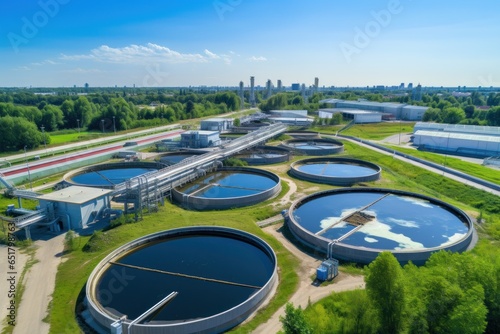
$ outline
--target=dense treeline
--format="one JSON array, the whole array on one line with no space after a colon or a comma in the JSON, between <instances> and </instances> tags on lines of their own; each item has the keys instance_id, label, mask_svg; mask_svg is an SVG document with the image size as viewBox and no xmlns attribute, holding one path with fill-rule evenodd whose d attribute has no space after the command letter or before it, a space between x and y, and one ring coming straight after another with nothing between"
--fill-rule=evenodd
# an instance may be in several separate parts
<instances>
[{"instance_id":1,"label":"dense treeline","mask_svg":"<svg viewBox=\"0 0 500 334\"><path fill-rule=\"evenodd\" d=\"M16 129L16 132L0 137L0 152L20 150L24 147L35 148L44 142L49 143L51 138L45 133L67 129L73 129L108 132L175 122L181 120L215 115L240 109L240 99L235 91L212 92L207 91L156 89L141 90L127 89L96 89L91 90L84 95L69 94L58 89L56 95L41 95L25 90L0 93L0 129ZM306 102L299 92L280 92L265 100L263 91L255 91L255 98L261 110L266 111L277 109L302 109L314 112L327 105L320 104L321 99L336 98L348 100L364 99L380 102L397 102L428 106L429 110L424 115L423 121L500 126L500 93L491 93L487 96L475 91L469 96L454 97L450 92L423 93L421 101L413 101L410 94L384 94L375 92L359 91L325 91L307 96ZM245 101L249 101L249 91L244 91ZM331 122L340 123L336 119Z\"/></svg>"},{"instance_id":2,"label":"dense treeline","mask_svg":"<svg viewBox=\"0 0 500 334\"><path fill-rule=\"evenodd\" d=\"M4 130L4 135L0 137L0 152L20 150L25 147L35 148L44 143L50 143L50 137L47 132L68 129L110 132L174 122L181 120L221 114L240 109L240 98L234 92L226 92L207 94L180 93L176 94L153 94L146 96L140 96L113 94L91 94L83 96L38 95L21 92L22 93L0 94L0 130ZM146 105L140 104L146 102Z\"/></svg>"},{"instance_id":3,"label":"dense treeline","mask_svg":"<svg viewBox=\"0 0 500 334\"><path fill-rule=\"evenodd\" d=\"M498 333L500 329L500 262L493 253L480 257L471 253L460 254L441 251L432 255L425 266L418 267L410 263L402 268L391 252L383 252L366 269L366 289L333 294L303 311L287 304L286 315L282 320L286 333L406 333L410 334L425 333Z\"/></svg>"}]
</instances>

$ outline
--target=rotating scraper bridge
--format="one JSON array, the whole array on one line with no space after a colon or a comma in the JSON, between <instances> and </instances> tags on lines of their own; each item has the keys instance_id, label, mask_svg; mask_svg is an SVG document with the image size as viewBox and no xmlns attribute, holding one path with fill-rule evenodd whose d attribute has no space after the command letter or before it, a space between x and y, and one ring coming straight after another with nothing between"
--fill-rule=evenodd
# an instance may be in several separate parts
<instances>
[{"instance_id":1,"label":"rotating scraper bridge","mask_svg":"<svg viewBox=\"0 0 500 334\"><path fill-rule=\"evenodd\" d=\"M286 130L286 126L280 123L276 123L262 128L230 142L208 153L186 159L177 164L132 178L120 184L115 185L111 195L115 201L124 203L125 213L130 213L129 204L133 204L133 210L137 215L141 214L142 208L154 208L158 203L162 203L165 195L170 192L173 188L191 181L222 165L222 160L241 151L263 143ZM16 218L8 218L9 222L14 222L19 229L25 228L28 236L30 226L36 223L52 224L55 217L53 217L45 210L32 211ZM6 185L10 194L19 198L37 199L41 194L36 192L17 189L0 175L0 181Z\"/></svg>"}]
</instances>

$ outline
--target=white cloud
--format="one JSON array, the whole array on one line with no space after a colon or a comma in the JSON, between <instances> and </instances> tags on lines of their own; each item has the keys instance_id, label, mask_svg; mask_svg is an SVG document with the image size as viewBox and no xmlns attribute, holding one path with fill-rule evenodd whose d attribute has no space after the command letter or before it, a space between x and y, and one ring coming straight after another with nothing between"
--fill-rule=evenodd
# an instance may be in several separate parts
<instances>
[{"instance_id":1,"label":"white cloud","mask_svg":"<svg viewBox=\"0 0 500 334\"><path fill-rule=\"evenodd\" d=\"M34 62L30 64L34 66L53 65L56 65L61 64L52 60L46 59L48 60L45 60L41 62Z\"/></svg>"},{"instance_id":2,"label":"white cloud","mask_svg":"<svg viewBox=\"0 0 500 334\"><path fill-rule=\"evenodd\" d=\"M266 58L262 56L256 57L257 56L253 56L249 58L250 61L255 62L262 62L267 61L267 58Z\"/></svg>"},{"instance_id":3,"label":"white cloud","mask_svg":"<svg viewBox=\"0 0 500 334\"><path fill-rule=\"evenodd\" d=\"M206 49L205 48L204 52L207 56L208 58L213 59L220 59L220 56L216 55L218 54L213 53Z\"/></svg>"},{"instance_id":4,"label":"white cloud","mask_svg":"<svg viewBox=\"0 0 500 334\"><path fill-rule=\"evenodd\" d=\"M70 69L63 72L70 73L78 74L87 73L99 73L103 72L97 69L85 69L78 67L79 68Z\"/></svg>"},{"instance_id":5,"label":"white cloud","mask_svg":"<svg viewBox=\"0 0 500 334\"><path fill-rule=\"evenodd\" d=\"M110 63L122 64L141 63L139 64L150 63L206 63L215 60L221 60L227 63L231 63L231 57L227 55L218 55L205 48L203 54L197 53L182 53L171 49L167 47L152 43L144 45L137 45L133 44L125 47L117 48L111 47L107 45L103 45L90 51L89 53L85 54L70 55L62 54L60 59L72 61L87 60Z\"/></svg>"}]
</instances>

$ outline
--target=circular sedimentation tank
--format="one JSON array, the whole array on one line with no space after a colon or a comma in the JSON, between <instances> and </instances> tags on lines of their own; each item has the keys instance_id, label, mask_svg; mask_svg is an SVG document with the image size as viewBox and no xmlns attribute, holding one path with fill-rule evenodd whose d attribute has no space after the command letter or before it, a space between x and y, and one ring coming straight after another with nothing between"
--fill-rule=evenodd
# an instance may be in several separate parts
<instances>
[{"instance_id":1,"label":"circular sedimentation tank","mask_svg":"<svg viewBox=\"0 0 500 334\"><path fill-rule=\"evenodd\" d=\"M272 146L257 146L234 156L236 158L242 160L246 162L250 165L261 165L279 163L289 161L290 157L290 152L287 148Z\"/></svg>"},{"instance_id":2,"label":"circular sedimentation tank","mask_svg":"<svg viewBox=\"0 0 500 334\"><path fill-rule=\"evenodd\" d=\"M303 180L340 186L347 186L362 182L376 181L380 178L381 168L377 165L366 161L347 158L332 158L327 157L323 158L315 158L300 160L291 164L290 169L290 174L295 177Z\"/></svg>"},{"instance_id":3,"label":"circular sedimentation tank","mask_svg":"<svg viewBox=\"0 0 500 334\"><path fill-rule=\"evenodd\" d=\"M154 172L166 166L165 165L153 162L126 162L124 163L118 163L100 164L86 167L75 170L64 175L63 180L70 184L75 185L102 188L112 188L116 185L124 182L130 179L147 173Z\"/></svg>"},{"instance_id":4,"label":"circular sedimentation tank","mask_svg":"<svg viewBox=\"0 0 500 334\"><path fill-rule=\"evenodd\" d=\"M281 146L291 150L298 154L305 155L314 155L318 156L336 154L343 152L344 146L342 142L337 140L326 138L312 138L310 139L298 138L284 141Z\"/></svg>"},{"instance_id":5,"label":"circular sedimentation tank","mask_svg":"<svg viewBox=\"0 0 500 334\"><path fill-rule=\"evenodd\" d=\"M168 166L176 164L186 159L187 159L206 153L204 152L184 152L180 151L182 152L176 152L164 154L161 156L159 162L163 164Z\"/></svg>"},{"instance_id":6,"label":"circular sedimentation tank","mask_svg":"<svg viewBox=\"0 0 500 334\"><path fill-rule=\"evenodd\" d=\"M209 173L188 184L174 188L172 192L173 199L187 209L202 210L227 209L252 205L259 203L275 196L281 191L280 177L268 171L253 168L239 167L223 167L214 172Z\"/></svg>"},{"instance_id":7,"label":"circular sedimentation tank","mask_svg":"<svg viewBox=\"0 0 500 334\"><path fill-rule=\"evenodd\" d=\"M223 227L211 226L202 226L176 229L152 234L133 241L115 250L100 262L90 275L86 287L86 294L88 309L93 321L101 331L109 332L113 325L125 329L154 305L166 297L172 297L157 310L146 315L143 319L132 325L134 333L216 333L223 332L237 325L253 313L272 292L278 280L276 255L270 246L258 237L242 231ZM117 326L116 322L123 317L122 323Z\"/></svg>"},{"instance_id":8,"label":"circular sedimentation tank","mask_svg":"<svg viewBox=\"0 0 500 334\"><path fill-rule=\"evenodd\" d=\"M287 224L294 235L306 245L341 260L365 264L371 263L381 251L391 251L401 264L412 262L419 265L424 264L432 253L441 250L460 252L466 250L472 240L473 228L472 220L462 211L440 200L414 193L389 189L371 188L343 188L318 193L305 197L293 203L288 213Z\"/></svg>"}]
</instances>

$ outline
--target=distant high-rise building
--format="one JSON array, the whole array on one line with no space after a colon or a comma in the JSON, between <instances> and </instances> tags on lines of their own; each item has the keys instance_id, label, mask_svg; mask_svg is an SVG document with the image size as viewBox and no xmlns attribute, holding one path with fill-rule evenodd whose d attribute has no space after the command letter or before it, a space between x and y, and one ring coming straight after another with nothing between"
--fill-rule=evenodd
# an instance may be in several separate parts
<instances>
[{"instance_id":1,"label":"distant high-rise building","mask_svg":"<svg viewBox=\"0 0 500 334\"><path fill-rule=\"evenodd\" d=\"M417 101L421 101L422 99L422 88L420 84L418 84L416 88L412 90L412 100Z\"/></svg>"},{"instance_id":2,"label":"distant high-rise building","mask_svg":"<svg viewBox=\"0 0 500 334\"><path fill-rule=\"evenodd\" d=\"M305 84L302 84L301 87L301 95L303 99L304 103L307 103L306 89Z\"/></svg>"},{"instance_id":3,"label":"distant high-rise building","mask_svg":"<svg viewBox=\"0 0 500 334\"><path fill-rule=\"evenodd\" d=\"M319 87L319 78L317 77L315 77L314 82L314 92L317 92Z\"/></svg>"},{"instance_id":4,"label":"distant high-rise building","mask_svg":"<svg viewBox=\"0 0 500 334\"><path fill-rule=\"evenodd\" d=\"M240 109L244 109L244 85L243 81L240 81L239 85L239 89L240 105Z\"/></svg>"},{"instance_id":5,"label":"distant high-rise building","mask_svg":"<svg viewBox=\"0 0 500 334\"><path fill-rule=\"evenodd\" d=\"M266 83L266 97L267 99L271 97L272 95L272 83L270 79L268 79Z\"/></svg>"},{"instance_id":6,"label":"distant high-rise building","mask_svg":"<svg viewBox=\"0 0 500 334\"><path fill-rule=\"evenodd\" d=\"M400 91L401 90L405 88L405 84L403 83L401 83L399 87Z\"/></svg>"},{"instance_id":7,"label":"distant high-rise building","mask_svg":"<svg viewBox=\"0 0 500 334\"><path fill-rule=\"evenodd\" d=\"M294 91L299 91L300 89L300 83L292 83L291 85L291 89Z\"/></svg>"},{"instance_id":8,"label":"distant high-rise building","mask_svg":"<svg viewBox=\"0 0 500 334\"><path fill-rule=\"evenodd\" d=\"M251 76L250 79L250 104L252 108L256 107L255 94L255 81L254 76Z\"/></svg>"},{"instance_id":9,"label":"distant high-rise building","mask_svg":"<svg viewBox=\"0 0 500 334\"><path fill-rule=\"evenodd\" d=\"M85 87L85 91L88 92L89 86L88 82L87 84L86 82L84 86Z\"/></svg>"},{"instance_id":10,"label":"distant high-rise building","mask_svg":"<svg viewBox=\"0 0 500 334\"><path fill-rule=\"evenodd\" d=\"M409 83L408 85L408 89L411 89L409 90L413 89L413 83Z\"/></svg>"},{"instance_id":11,"label":"distant high-rise building","mask_svg":"<svg viewBox=\"0 0 500 334\"><path fill-rule=\"evenodd\" d=\"M277 81L277 88L278 92L281 92L282 90L282 82L279 78Z\"/></svg>"}]
</instances>

